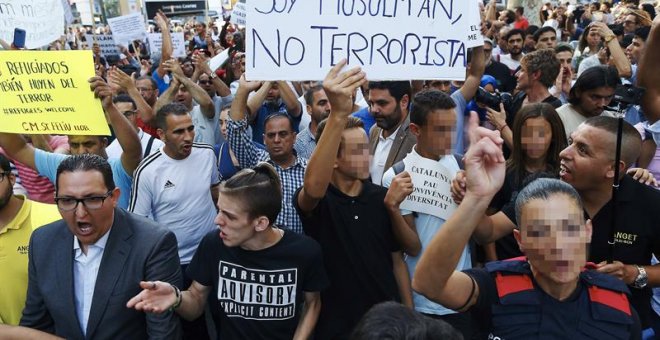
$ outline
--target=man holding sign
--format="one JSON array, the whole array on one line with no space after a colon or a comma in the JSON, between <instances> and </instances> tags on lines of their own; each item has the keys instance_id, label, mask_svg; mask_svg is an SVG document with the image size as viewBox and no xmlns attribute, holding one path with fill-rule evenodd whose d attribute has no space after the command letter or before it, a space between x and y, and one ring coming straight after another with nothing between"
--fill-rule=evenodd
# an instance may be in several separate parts
<instances>
[{"instance_id":1,"label":"man holding sign","mask_svg":"<svg viewBox=\"0 0 660 340\"><path fill-rule=\"evenodd\" d=\"M410 116L410 130L417 139L417 143L403 161L397 163L384 174L383 185L389 188L385 201L393 226L394 232L408 255L405 259L409 273L412 279L418 261L433 238L457 207L451 197L451 180L456 172L460 170L459 158L452 155L453 133L457 118L454 102L451 97L443 92L435 90L429 90L418 93L413 99ZM413 298L415 310L435 318L441 319L449 323L462 333L465 339L471 339L473 328L468 314L459 313L427 299L423 296L413 291ZM462 251L457 270L471 269L472 265L469 247L465 246Z\"/></svg>"}]
</instances>

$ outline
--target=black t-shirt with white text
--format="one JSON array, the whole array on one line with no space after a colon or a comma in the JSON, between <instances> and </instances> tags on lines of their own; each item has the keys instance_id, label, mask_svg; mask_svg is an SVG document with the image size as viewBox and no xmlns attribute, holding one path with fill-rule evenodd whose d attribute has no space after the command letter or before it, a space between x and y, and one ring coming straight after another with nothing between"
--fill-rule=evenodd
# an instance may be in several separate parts
<instances>
[{"instance_id":1,"label":"black t-shirt with white text","mask_svg":"<svg viewBox=\"0 0 660 340\"><path fill-rule=\"evenodd\" d=\"M322 255L319 245L313 240L305 236L290 232L284 232L282 239L271 247L256 251L250 251L237 247L228 247L224 245L216 230L206 235L202 240L187 270L189 277L201 284L212 288L208 301L210 308L220 339L292 339L301 315L305 292L319 292L328 286L328 280L324 271Z\"/></svg>"}]
</instances>

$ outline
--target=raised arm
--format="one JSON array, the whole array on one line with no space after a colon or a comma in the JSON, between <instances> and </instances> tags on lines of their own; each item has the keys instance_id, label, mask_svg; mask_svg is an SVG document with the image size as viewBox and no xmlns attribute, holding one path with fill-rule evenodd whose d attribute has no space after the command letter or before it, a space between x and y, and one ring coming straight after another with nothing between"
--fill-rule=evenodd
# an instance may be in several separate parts
<instances>
[{"instance_id":1,"label":"raised arm","mask_svg":"<svg viewBox=\"0 0 660 340\"><path fill-rule=\"evenodd\" d=\"M257 89L255 94L248 98L247 103L248 115L249 115L248 119L251 123L256 117L259 109L263 103L267 96L268 92L272 85L271 81L266 81L261 84L261 87Z\"/></svg>"},{"instance_id":2,"label":"raised arm","mask_svg":"<svg viewBox=\"0 0 660 340\"><path fill-rule=\"evenodd\" d=\"M148 123L155 119L155 113L153 109L144 99L137 88L134 80L120 69L115 67L113 67L108 73L108 80L110 83L126 92L135 103L141 120L146 123Z\"/></svg>"},{"instance_id":3,"label":"raised arm","mask_svg":"<svg viewBox=\"0 0 660 340\"><path fill-rule=\"evenodd\" d=\"M660 73L657 69L657 63L660 58L660 16L656 16L653 22L652 27L646 42L646 51L643 53L637 73L638 85L646 89L642 103L642 107L650 124L660 119Z\"/></svg>"},{"instance_id":4,"label":"raised arm","mask_svg":"<svg viewBox=\"0 0 660 340\"><path fill-rule=\"evenodd\" d=\"M484 214L492 198L502 185L505 173L505 162L501 149L502 140L495 131L482 133L487 136L480 139L472 139L471 146L465 157L467 181L467 191L465 197L452 216L448 219L440 230L434 237L417 264L413 279L413 289L430 299L452 309L465 310L475 303L479 293L478 286L473 292L472 288L475 283L468 275L455 270L463 249L468 242L475 228Z\"/></svg>"},{"instance_id":5,"label":"raised arm","mask_svg":"<svg viewBox=\"0 0 660 340\"><path fill-rule=\"evenodd\" d=\"M207 58L202 55L196 55L192 57L193 63L195 66L196 73L198 70L198 75L204 74L208 75L211 80L213 84L217 94L221 97L226 97L231 95L231 91L227 86L220 78L216 76L211 76L215 74L207 62Z\"/></svg>"},{"instance_id":6,"label":"raised arm","mask_svg":"<svg viewBox=\"0 0 660 340\"><path fill-rule=\"evenodd\" d=\"M294 93L292 89L287 82L283 81L278 81L279 88L281 97L283 100L287 108L287 113L291 116L297 118L302 114L302 109L299 101L298 100L298 96Z\"/></svg>"},{"instance_id":7,"label":"raised arm","mask_svg":"<svg viewBox=\"0 0 660 340\"><path fill-rule=\"evenodd\" d=\"M355 90L367 81L365 73L359 68L354 68L348 71L340 73L347 60L343 60L330 70L323 83L324 89L333 110L327 119L324 131L308 163L304 178L304 185L297 198L299 207L303 212L308 213L314 209L320 200L324 197L332 176L335 161L340 144L342 134L348 118L352 112L352 96Z\"/></svg>"},{"instance_id":8,"label":"raised arm","mask_svg":"<svg viewBox=\"0 0 660 340\"><path fill-rule=\"evenodd\" d=\"M256 165L260 159L264 158L263 154L267 152L259 149L252 143L251 135L250 137L247 132L247 122L245 118L246 110L246 103L248 95L262 84L260 82L250 81L246 81L243 75L239 80L239 86L232 104L229 115L231 119L227 121L227 140L231 149L239 162L240 168L250 168Z\"/></svg>"},{"instance_id":9,"label":"raised arm","mask_svg":"<svg viewBox=\"0 0 660 340\"><path fill-rule=\"evenodd\" d=\"M136 131L126 117L118 111L112 100L112 90L108 84L100 77L94 77L89 80L92 89L96 97L101 99L102 105L110 124L115 132L117 139L123 150L121 157L122 166L130 177L142 159L142 150L141 143Z\"/></svg>"},{"instance_id":10,"label":"raised arm","mask_svg":"<svg viewBox=\"0 0 660 340\"><path fill-rule=\"evenodd\" d=\"M194 82L188 78L184 76L177 74L173 73L174 77L186 88L191 95L194 100L200 105L201 112L206 118L210 119L214 118L215 114L215 107L213 101L206 91Z\"/></svg>"},{"instance_id":11,"label":"raised arm","mask_svg":"<svg viewBox=\"0 0 660 340\"><path fill-rule=\"evenodd\" d=\"M483 76L485 69L485 61L483 49L483 46L479 46L472 49L472 53L471 62L468 68L466 80L460 90L466 102L469 102L474 96L479 86L480 86L481 78Z\"/></svg>"},{"instance_id":12,"label":"raised arm","mask_svg":"<svg viewBox=\"0 0 660 340\"><path fill-rule=\"evenodd\" d=\"M620 77L629 78L632 74L632 70L631 65L612 30L608 28L606 24L601 22L591 22L591 28L597 31L604 41L610 40L605 44L611 53L612 61L618 72Z\"/></svg>"},{"instance_id":13,"label":"raised arm","mask_svg":"<svg viewBox=\"0 0 660 340\"><path fill-rule=\"evenodd\" d=\"M173 49L172 40L168 20L164 13L162 11L158 11L158 12L154 18L156 24L159 28L161 32L162 36L161 57L161 62L157 69L158 74L162 79L167 72L163 66L163 61L167 61L172 57Z\"/></svg>"},{"instance_id":14,"label":"raised arm","mask_svg":"<svg viewBox=\"0 0 660 340\"><path fill-rule=\"evenodd\" d=\"M26 143L25 139L20 134L6 133L0 133L0 147L2 147L9 158L13 159L27 166L36 171L35 156L34 147Z\"/></svg>"},{"instance_id":15,"label":"raised arm","mask_svg":"<svg viewBox=\"0 0 660 340\"><path fill-rule=\"evenodd\" d=\"M179 81L175 76L170 83L168 88L163 94L159 96L154 106L153 111L156 114L160 108L174 101L174 99L179 89L180 85Z\"/></svg>"},{"instance_id":16,"label":"raised arm","mask_svg":"<svg viewBox=\"0 0 660 340\"><path fill-rule=\"evenodd\" d=\"M411 177L409 173L404 171L396 175L388 185L383 181L385 186L389 187L384 202L392 223L393 233L398 242L405 253L412 256L417 256L421 250L421 242L416 230L414 218L412 214L402 216L400 206L404 199L413 192L413 186Z\"/></svg>"}]
</instances>

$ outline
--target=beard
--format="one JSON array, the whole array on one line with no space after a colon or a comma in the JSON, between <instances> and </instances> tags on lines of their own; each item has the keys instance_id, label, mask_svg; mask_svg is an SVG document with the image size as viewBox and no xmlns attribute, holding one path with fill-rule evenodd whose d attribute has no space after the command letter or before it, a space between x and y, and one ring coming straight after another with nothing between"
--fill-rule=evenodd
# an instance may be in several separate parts
<instances>
[{"instance_id":1,"label":"beard","mask_svg":"<svg viewBox=\"0 0 660 340\"><path fill-rule=\"evenodd\" d=\"M10 185L9 187L5 192L5 193L0 196L0 211L4 209L11 199L11 198L13 195L13 189ZM6 181L10 180L7 178L5 178Z\"/></svg>"},{"instance_id":2,"label":"beard","mask_svg":"<svg viewBox=\"0 0 660 340\"><path fill-rule=\"evenodd\" d=\"M384 130L390 130L397 126L401 121L402 112L400 107L397 103L394 113L390 115L381 117L379 122L378 118L376 121L377 126Z\"/></svg>"}]
</instances>

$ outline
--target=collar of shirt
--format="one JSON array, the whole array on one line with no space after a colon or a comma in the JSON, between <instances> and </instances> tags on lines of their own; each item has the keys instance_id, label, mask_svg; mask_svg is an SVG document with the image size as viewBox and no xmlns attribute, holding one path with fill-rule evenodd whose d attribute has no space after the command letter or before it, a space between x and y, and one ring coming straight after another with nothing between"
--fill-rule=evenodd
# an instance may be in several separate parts
<instances>
[{"instance_id":1,"label":"collar of shirt","mask_svg":"<svg viewBox=\"0 0 660 340\"><path fill-rule=\"evenodd\" d=\"M104 250L112 228L110 228L97 242L89 246L92 247L98 248L102 251ZM73 242L73 247L75 254L75 258L78 258L83 255L82 250L79 243L77 238L74 235Z\"/></svg>"},{"instance_id":2,"label":"collar of shirt","mask_svg":"<svg viewBox=\"0 0 660 340\"><path fill-rule=\"evenodd\" d=\"M396 137L398 132L401 128L401 124L399 124L399 125L395 131L386 138L382 136L384 131L383 129L379 135L379 142L383 142L384 141L389 140L393 141Z\"/></svg>"},{"instance_id":3,"label":"collar of shirt","mask_svg":"<svg viewBox=\"0 0 660 340\"><path fill-rule=\"evenodd\" d=\"M142 129L138 127L138 133L137 131L138 137L141 140L144 134L144 133Z\"/></svg>"}]
</instances>

